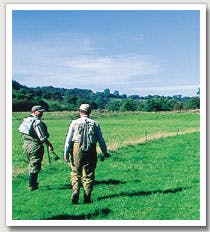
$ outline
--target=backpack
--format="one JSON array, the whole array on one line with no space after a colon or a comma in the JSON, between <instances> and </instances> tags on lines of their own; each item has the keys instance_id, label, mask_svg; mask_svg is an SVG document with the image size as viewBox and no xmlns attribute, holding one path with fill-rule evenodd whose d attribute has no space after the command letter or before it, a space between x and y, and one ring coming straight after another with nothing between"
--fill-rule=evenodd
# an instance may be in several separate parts
<instances>
[{"instance_id":1,"label":"backpack","mask_svg":"<svg viewBox=\"0 0 210 232\"><path fill-rule=\"evenodd\" d=\"M85 120L85 122L82 126L83 128L81 136L80 147L81 150L85 152L89 151L89 150L91 146L91 145L96 144L95 131L95 124L96 123L92 122Z\"/></svg>"}]
</instances>

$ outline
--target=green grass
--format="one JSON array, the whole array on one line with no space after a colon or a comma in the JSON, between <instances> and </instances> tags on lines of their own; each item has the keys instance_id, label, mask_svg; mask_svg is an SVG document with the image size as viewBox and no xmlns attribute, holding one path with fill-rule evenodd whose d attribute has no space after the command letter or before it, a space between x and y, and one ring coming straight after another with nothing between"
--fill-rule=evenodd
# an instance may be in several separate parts
<instances>
[{"instance_id":1,"label":"green grass","mask_svg":"<svg viewBox=\"0 0 210 232\"><path fill-rule=\"evenodd\" d=\"M122 113L103 113L93 112L92 117L99 122L105 139L109 150L115 150L123 146L134 144L155 138L165 137L171 133L176 134L186 133L194 131L199 131L199 119L200 115L196 113L132 113L128 112ZM44 120L48 127L50 135L50 139L55 147L56 152L59 154L63 154L63 146L68 127L71 119L77 117L77 113L65 112L44 112ZM22 153L22 140L17 130L20 123L17 119L21 120L29 113L13 113L12 135L13 147L13 164L17 165L13 170L13 175L22 170L22 158L20 154Z\"/></svg>"},{"instance_id":2,"label":"green grass","mask_svg":"<svg viewBox=\"0 0 210 232\"><path fill-rule=\"evenodd\" d=\"M20 137L16 131L18 123L14 120L13 123L13 165L12 214L13 220L54 220L58 219L63 220L77 219L110 220L199 220L200 214L199 210L200 182L199 177L200 143L199 132L190 132L194 130L199 130L199 114L170 114L166 113L146 114L125 114L120 115L116 114L109 117L108 115L103 117L96 116L101 125L105 137L108 141L108 148L118 144L117 149L111 149L111 157L103 163L99 162L96 171L96 181L93 193L93 203L86 205L82 204L83 198L83 192L81 191L80 203L77 207L70 204L70 197L71 193L69 176L70 170L69 166L61 160L49 166L47 156L44 157L43 166L42 170L39 176L40 191L28 192L27 187L28 182L27 165L21 161L21 146L22 142ZM69 123L68 119L69 115L67 112L61 115L59 113L56 117L51 113L46 113L45 120L51 133L51 138L57 153L62 157L64 138ZM136 143L139 138L145 138L144 130L148 130L151 134L175 132L177 135L146 142ZM188 134L184 134L176 133L178 127L180 131L189 132ZM132 140L136 141L131 145ZM16 115L20 117L21 113ZM133 133L129 132L133 129Z\"/></svg>"}]
</instances>

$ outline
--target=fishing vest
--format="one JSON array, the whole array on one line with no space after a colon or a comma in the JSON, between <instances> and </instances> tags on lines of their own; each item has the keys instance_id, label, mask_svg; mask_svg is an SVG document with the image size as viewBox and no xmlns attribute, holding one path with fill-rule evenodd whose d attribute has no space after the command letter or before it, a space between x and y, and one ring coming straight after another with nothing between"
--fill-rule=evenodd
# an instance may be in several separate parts
<instances>
[{"instance_id":1,"label":"fishing vest","mask_svg":"<svg viewBox=\"0 0 210 232\"><path fill-rule=\"evenodd\" d=\"M23 119L23 121L20 125L18 129L18 130L20 133L32 136L34 135L33 128L33 124L37 119L36 117L30 116L28 117Z\"/></svg>"},{"instance_id":2,"label":"fishing vest","mask_svg":"<svg viewBox=\"0 0 210 232\"><path fill-rule=\"evenodd\" d=\"M86 152L90 149L91 145L96 144L97 140L97 130L96 132L97 127L95 122L94 121L87 118L85 118L84 121L81 122L81 120L79 123L75 122L75 126L74 137L78 139L75 139L80 141L78 141L80 144L80 148L81 150Z\"/></svg>"}]
</instances>

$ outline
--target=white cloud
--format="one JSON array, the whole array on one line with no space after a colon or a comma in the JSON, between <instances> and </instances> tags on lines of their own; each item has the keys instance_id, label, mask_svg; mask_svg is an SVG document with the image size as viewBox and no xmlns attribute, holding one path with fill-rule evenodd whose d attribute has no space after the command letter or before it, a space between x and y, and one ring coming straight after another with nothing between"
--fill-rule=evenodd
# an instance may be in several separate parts
<instances>
[{"instance_id":1,"label":"white cloud","mask_svg":"<svg viewBox=\"0 0 210 232\"><path fill-rule=\"evenodd\" d=\"M68 60L59 62L64 66L70 70L76 70L81 76L89 74L89 78L106 78L106 80L113 81L115 82L116 80L120 81L127 80L131 81L137 77L140 78L145 75L152 75L157 74L162 70L159 64L154 62L152 57L143 56L139 56L130 54L131 55L111 56L113 57L104 56L90 57L92 56L81 57L69 58Z\"/></svg>"},{"instance_id":2,"label":"white cloud","mask_svg":"<svg viewBox=\"0 0 210 232\"><path fill-rule=\"evenodd\" d=\"M80 42L78 42L66 47L66 42L59 48L58 44L53 47L51 41L47 44L46 40L32 43L25 43L15 44L14 49L14 62L13 69L14 79L28 86L34 86L53 85L58 87L73 88L92 88L93 85L96 90L97 86L101 89L109 87L110 88L115 88L123 86L125 89L127 84L136 83L143 81L142 77L150 75L157 75L163 70L160 63L154 56L134 54L121 54L108 56L99 52L97 54L97 49L92 46L90 40L80 38Z\"/></svg>"},{"instance_id":3,"label":"white cloud","mask_svg":"<svg viewBox=\"0 0 210 232\"><path fill-rule=\"evenodd\" d=\"M175 86L177 85L173 86L158 86L152 87L152 86L147 88L141 87L137 88L133 88L132 90L145 91L164 91L169 90L170 92L170 90L174 91L181 90L191 90L199 87L199 84L195 85L186 85L178 86L180 85Z\"/></svg>"},{"instance_id":4,"label":"white cloud","mask_svg":"<svg viewBox=\"0 0 210 232\"><path fill-rule=\"evenodd\" d=\"M138 87L130 88L129 90L129 94L131 94L134 92L135 92L140 95L175 95L179 94L187 96L195 96L197 92L200 85L199 84L189 85L176 85L170 86L172 85L167 86L161 85L163 86L158 86L142 87Z\"/></svg>"},{"instance_id":5,"label":"white cloud","mask_svg":"<svg viewBox=\"0 0 210 232\"><path fill-rule=\"evenodd\" d=\"M177 94L187 92L195 92L199 85L187 85L185 80L181 86L181 77L179 82L171 79L168 84L164 81L166 64L162 62L160 58L150 55L143 55L135 53L123 54L111 54L109 51L105 53L106 49L93 43L90 38L83 37L78 34L64 34L55 35L52 39L50 36L41 40L20 42L14 44L13 49L14 53L13 66L13 78L23 84L29 86L42 86L51 85L56 87L73 88L86 88L95 91L100 91L106 88L113 90L119 90L121 93L145 95L150 94Z\"/></svg>"}]
</instances>

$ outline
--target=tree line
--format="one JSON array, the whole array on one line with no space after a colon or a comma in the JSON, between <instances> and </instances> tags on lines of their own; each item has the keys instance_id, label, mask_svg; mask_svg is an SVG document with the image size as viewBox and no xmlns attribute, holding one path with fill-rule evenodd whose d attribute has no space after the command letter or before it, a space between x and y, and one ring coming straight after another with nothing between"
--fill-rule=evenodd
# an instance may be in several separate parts
<instances>
[{"instance_id":1,"label":"tree line","mask_svg":"<svg viewBox=\"0 0 210 232\"><path fill-rule=\"evenodd\" d=\"M98 92L94 93L91 89L81 89L77 88L71 89L60 88L56 88L52 86L42 87L33 87L33 88L22 85L16 81L12 80L12 102L13 112L22 111L30 111L31 107L36 104L40 104L44 107L49 111L73 111L77 110L82 103L87 103L91 105L92 109L100 110L115 111L144 111L149 112L166 111L179 110L200 109L200 103L199 90L195 97L183 97L180 95L168 96L150 95L146 96L132 95L128 96L125 94L120 94L118 90L116 90L111 94L110 89L106 89L102 92Z\"/></svg>"}]
</instances>

